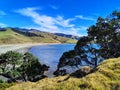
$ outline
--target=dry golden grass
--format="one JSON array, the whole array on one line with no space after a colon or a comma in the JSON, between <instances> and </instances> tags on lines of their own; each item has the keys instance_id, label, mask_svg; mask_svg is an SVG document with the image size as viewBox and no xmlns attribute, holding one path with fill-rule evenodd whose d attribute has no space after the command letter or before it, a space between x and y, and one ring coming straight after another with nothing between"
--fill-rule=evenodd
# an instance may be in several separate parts
<instances>
[{"instance_id":1,"label":"dry golden grass","mask_svg":"<svg viewBox=\"0 0 120 90\"><path fill-rule=\"evenodd\" d=\"M18 84L7 89L8 90L120 90L120 58L114 58L116 59L111 59L103 61L96 69L94 72L95 73L92 73L82 78L80 78L70 77L69 79L65 80L68 76L67 74L67 76L63 76L51 78L46 78L35 83L30 82L22 83Z\"/></svg>"},{"instance_id":2,"label":"dry golden grass","mask_svg":"<svg viewBox=\"0 0 120 90\"><path fill-rule=\"evenodd\" d=\"M22 34L20 34L16 32L9 28L7 28L6 31L0 31L0 44L11 44L26 43L75 43L78 41L76 40L75 40L63 37L57 36L53 35L55 34L45 33L40 32L37 34L42 34L43 37L35 36L32 37L26 36Z\"/></svg>"}]
</instances>

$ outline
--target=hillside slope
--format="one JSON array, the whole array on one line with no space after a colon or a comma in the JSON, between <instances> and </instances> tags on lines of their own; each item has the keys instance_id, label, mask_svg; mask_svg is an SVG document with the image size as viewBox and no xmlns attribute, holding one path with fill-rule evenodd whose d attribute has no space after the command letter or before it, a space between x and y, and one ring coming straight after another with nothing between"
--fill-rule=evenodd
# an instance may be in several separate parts
<instances>
[{"instance_id":1,"label":"hillside slope","mask_svg":"<svg viewBox=\"0 0 120 90\"><path fill-rule=\"evenodd\" d=\"M0 44L10 44L25 43L76 43L77 40L75 40L63 37L57 36L53 34L49 33L45 33L39 32L36 33L34 32L35 33L31 32L28 33L32 35L33 33L33 36L27 35L26 32L21 32L23 33L19 32L18 32L14 30L11 29L13 28L8 28L4 31L0 31Z\"/></svg>"},{"instance_id":2,"label":"hillside slope","mask_svg":"<svg viewBox=\"0 0 120 90\"><path fill-rule=\"evenodd\" d=\"M67 79L65 79L69 76L64 76L52 78L47 78L39 81L35 83L29 82L24 83L20 83L16 85L11 87L8 89L6 90L120 90L120 58L114 58L116 59L111 59L103 61L96 69L94 72L82 78L69 77L71 78Z\"/></svg>"},{"instance_id":3,"label":"hillside slope","mask_svg":"<svg viewBox=\"0 0 120 90\"><path fill-rule=\"evenodd\" d=\"M78 36L76 36L68 34L58 33L53 33L56 35L69 38L79 40L81 38Z\"/></svg>"}]
</instances>

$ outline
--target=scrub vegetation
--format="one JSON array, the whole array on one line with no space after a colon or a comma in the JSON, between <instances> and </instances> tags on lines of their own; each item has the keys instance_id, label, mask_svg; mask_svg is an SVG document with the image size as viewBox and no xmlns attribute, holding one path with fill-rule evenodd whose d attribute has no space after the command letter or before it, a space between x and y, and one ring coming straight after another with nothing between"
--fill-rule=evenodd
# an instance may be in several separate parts
<instances>
[{"instance_id":1,"label":"scrub vegetation","mask_svg":"<svg viewBox=\"0 0 120 90\"><path fill-rule=\"evenodd\" d=\"M56 77L52 78L46 78L34 83L32 82L22 83L16 84L18 85L13 86L6 90L119 90L120 88L120 58L115 58L113 59L109 59L102 62L93 72L89 74L84 77L80 78L78 78L74 76L68 76L70 75Z\"/></svg>"}]
</instances>

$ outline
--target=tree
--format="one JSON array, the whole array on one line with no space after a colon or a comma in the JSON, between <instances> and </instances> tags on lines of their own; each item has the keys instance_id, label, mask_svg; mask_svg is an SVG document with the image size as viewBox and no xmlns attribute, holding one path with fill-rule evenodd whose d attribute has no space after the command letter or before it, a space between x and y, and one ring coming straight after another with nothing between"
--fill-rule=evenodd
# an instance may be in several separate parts
<instances>
[{"instance_id":1,"label":"tree","mask_svg":"<svg viewBox=\"0 0 120 90\"><path fill-rule=\"evenodd\" d=\"M81 63L80 60L79 61L77 57L75 58L73 58L77 55L75 51L76 50L71 50L67 52L64 52L62 56L63 57L61 57L57 66L57 69L53 74L57 76L62 75L66 75L67 73L66 69L60 69L63 67L68 65L71 66L76 66L78 69L78 65Z\"/></svg>"},{"instance_id":2,"label":"tree","mask_svg":"<svg viewBox=\"0 0 120 90\"><path fill-rule=\"evenodd\" d=\"M66 66L67 63L70 67L71 66L78 65L77 64L76 65L77 61L76 59L76 64L74 59L73 61L72 58L74 58L75 55L76 57L76 52L74 50L70 50L70 51L63 53L62 57L61 57L58 65L58 69L61 67ZM67 59L70 59L71 58L71 60L68 61ZM78 66L76 66L76 67L77 67Z\"/></svg>"},{"instance_id":3,"label":"tree","mask_svg":"<svg viewBox=\"0 0 120 90\"><path fill-rule=\"evenodd\" d=\"M99 54L104 59L118 57L120 56L120 46L119 48L120 42L120 19L119 21L120 17L120 12L117 12L115 10L109 18L102 19L104 18L98 18L96 25L92 26L88 29L88 36L91 37L93 38L91 39L93 39L95 43L100 45ZM96 34L94 33L97 32Z\"/></svg>"},{"instance_id":4,"label":"tree","mask_svg":"<svg viewBox=\"0 0 120 90\"><path fill-rule=\"evenodd\" d=\"M20 65L20 61L21 63L20 58L21 60L23 55L19 53L11 51L6 52L8 53L2 54L0 56L0 65L2 66L1 69L3 69L3 72L7 72L5 70L9 64L10 66L11 64L12 68L10 67L8 67L10 71L11 68L11 70L15 70L17 65Z\"/></svg>"},{"instance_id":5,"label":"tree","mask_svg":"<svg viewBox=\"0 0 120 90\"><path fill-rule=\"evenodd\" d=\"M28 81L26 80L30 81L34 81L36 78L36 76L42 76L44 73L44 71L47 71L49 67L44 64L42 66L36 57L35 57L31 54L27 52L27 53L24 54L23 63L18 69L18 70L21 74L22 78L23 76L24 81Z\"/></svg>"},{"instance_id":6,"label":"tree","mask_svg":"<svg viewBox=\"0 0 120 90\"><path fill-rule=\"evenodd\" d=\"M89 36L84 36L79 39L76 45L74 50L73 50L76 54L75 56L73 53L74 57L72 57L73 62L71 63L75 63L77 61L73 58L79 57L78 60L78 62L81 62L76 64L77 65L89 65L94 68L97 67L100 62L106 59L111 58L115 58L120 56L120 12L114 11L112 14L105 18L100 17L99 16L95 25L93 25L87 29L88 35ZM58 69L57 70L61 69L59 68L64 68L66 66L72 66L68 63L65 62L71 62L71 58L69 58L69 55L73 54L70 51L68 55L63 54L60 60L58 65ZM75 64L72 65L75 66ZM62 64L61 62L62 61Z\"/></svg>"},{"instance_id":7,"label":"tree","mask_svg":"<svg viewBox=\"0 0 120 90\"><path fill-rule=\"evenodd\" d=\"M19 62L22 62L21 59L22 61L22 57L23 55L19 53L12 51L8 51L7 53L3 54L0 55L0 75L4 75L3 76L8 78L12 80L16 77L19 76L19 72L15 69L22 64Z\"/></svg>"},{"instance_id":8,"label":"tree","mask_svg":"<svg viewBox=\"0 0 120 90\"><path fill-rule=\"evenodd\" d=\"M10 82L18 80L31 81L36 81L41 79L45 77L44 74L44 72L48 70L49 66L48 66L44 64L42 65L37 58L32 55L33 54L27 53L26 53L23 55L17 52L13 51L8 51L7 53L3 54L0 55L0 75L2 75L8 78L9 80L10 78Z\"/></svg>"},{"instance_id":9,"label":"tree","mask_svg":"<svg viewBox=\"0 0 120 90\"><path fill-rule=\"evenodd\" d=\"M17 52L12 51L8 51L6 54L8 60L7 60L9 65L10 63L13 67L12 70L15 70L17 65L21 65L19 64L23 61L21 60L23 56L23 55Z\"/></svg>"},{"instance_id":10,"label":"tree","mask_svg":"<svg viewBox=\"0 0 120 90\"><path fill-rule=\"evenodd\" d=\"M92 38L87 36L83 37L81 37L79 41L78 41L76 46L75 47L75 52L76 50L78 57L79 55L79 59L82 63L83 61L85 65L90 65L94 67L96 67L101 60L101 59L98 53L99 53L99 49L98 51L99 47L100 46L94 43L93 42Z\"/></svg>"},{"instance_id":11,"label":"tree","mask_svg":"<svg viewBox=\"0 0 120 90\"><path fill-rule=\"evenodd\" d=\"M6 55L2 54L0 56L0 70L1 68L0 73L6 73L7 71L6 67L7 63L7 61L6 57L7 59Z\"/></svg>"}]
</instances>

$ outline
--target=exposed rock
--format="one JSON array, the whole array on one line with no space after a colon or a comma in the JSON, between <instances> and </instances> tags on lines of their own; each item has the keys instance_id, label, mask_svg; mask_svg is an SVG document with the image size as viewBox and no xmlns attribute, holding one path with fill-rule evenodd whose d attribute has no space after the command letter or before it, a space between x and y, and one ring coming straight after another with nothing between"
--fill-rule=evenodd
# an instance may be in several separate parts
<instances>
[{"instance_id":1,"label":"exposed rock","mask_svg":"<svg viewBox=\"0 0 120 90\"><path fill-rule=\"evenodd\" d=\"M91 72L92 68L89 66L83 66L83 67L73 73L70 74L70 76L77 77L79 78L85 76Z\"/></svg>"},{"instance_id":2,"label":"exposed rock","mask_svg":"<svg viewBox=\"0 0 120 90\"><path fill-rule=\"evenodd\" d=\"M61 69L63 70L57 70L53 73L55 76L59 76L59 75L63 76L69 73L66 72L66 69Z\"/></svg>"}]
</instances>

